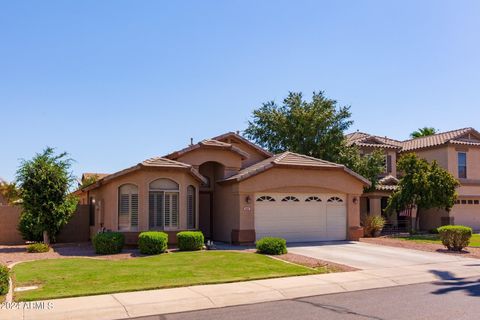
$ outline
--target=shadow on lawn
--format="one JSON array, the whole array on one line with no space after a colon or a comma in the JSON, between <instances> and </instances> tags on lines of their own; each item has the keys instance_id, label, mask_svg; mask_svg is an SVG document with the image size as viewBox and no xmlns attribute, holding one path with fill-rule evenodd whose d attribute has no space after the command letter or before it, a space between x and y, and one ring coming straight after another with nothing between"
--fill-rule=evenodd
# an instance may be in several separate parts
<instances>
[{"instance_id":1,"label":"shadow on lawn","mask_svg":"<svg viewBox=\"0 0 480 320\"><path fill-rule=\"evenodd\" d=\"M447 271L431 270L431 272L443 281L434 282L434 284L442 287L433 292L433 294L440 295L447 294L453 292L464 291L467 295L476 297L480 295L480 280L469 280L466 278L457 277L452 273Z\"/></svg>"}]
</instances>

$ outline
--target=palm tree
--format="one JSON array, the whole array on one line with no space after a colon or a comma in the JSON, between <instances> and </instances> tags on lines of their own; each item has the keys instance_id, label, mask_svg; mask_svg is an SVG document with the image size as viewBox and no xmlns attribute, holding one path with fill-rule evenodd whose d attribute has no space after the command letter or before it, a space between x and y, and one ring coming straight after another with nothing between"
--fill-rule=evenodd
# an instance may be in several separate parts
<instances>
[{"instance_id":1,"label":"palm tree","mask_svg":"<svg viewBox=\"0 0 480 320\"><path fill-rule=\"evenodd\" d=\"M417 138L429 136L436 134L438 130L432 127L422 127L424 128L419 128L419 129L415 131L410 134L410 137L414 139Z\"/></svg>"}]
</instances>

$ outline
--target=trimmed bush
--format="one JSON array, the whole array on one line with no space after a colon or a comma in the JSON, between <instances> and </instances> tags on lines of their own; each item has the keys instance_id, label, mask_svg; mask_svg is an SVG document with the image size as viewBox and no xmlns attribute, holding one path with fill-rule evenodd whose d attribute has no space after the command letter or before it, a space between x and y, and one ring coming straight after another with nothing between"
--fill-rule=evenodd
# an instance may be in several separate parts
<instances>
[{"instance_id":1,"label":"trimmed bush","mask_svg":"<svg viewBox=\"0 0 480 320\"><path fill-rule=\"evenodd\" d=\"M256 242L256 248L258 253L273 255L278 255L285 254L287 253L286 240L282 238L268 237L264 237Z\"/></svg>"},{"instance_id":2,"label":"trimmed bush","mask_svg":"<svg viewBox=\"0 0 480 320\"><path fill-rule=\"evenodd\" d=\"M32 253L42 253L47 252L51 249L50 248L47 244L41 243L34 243L27 246L27 252Z\"/></svg>"},{"instance_id":3,"label":"trimmed bush","mask_svg":"<svg viewBox=\"0 0 480 320\"><path fill-rule=\"evenodd\" d=\"M437 228L443 245L449 249L447 250L456 251L462 251L462 249L468 246L472 235L472 228L464 226L458 225L448 225Z\"/></svg>"},{"instance_id":4,"label":"trimmed bush","mask_svg":"<svg viewBox=\"0 0 480 320\"><path fill-rule=\"evenodd\" d=\"M438 234L439 232L438 233L438 228L432 228L434 229L430 229L429 232L431 234Z\"/></svg>"},{"instance_id":5,"label":"trimmed bush","mask_svg":"<svg viewBox=\"0 0 480 320\"><path fill-rule=\"evenodd\" d=\"M168 237L167 233L162 232L148 231L150 232L143 232L139 235L138 244L139 249L141 254L154 255L166 252L167 247Z\"/></svg>"},{"instance_id":6,"label":"trimmed bush","mask_svg":"<svg viewBox=\"0 0 480 320\"><path fill-rule=\"evenodd\" d=\"M8 293L9 285L9 271L8 267L4 266L5 265L0 265L0 296L5 295Z\"/></svg>"},{"instance_id":7,"label":"trimmed bush","mask_svg":"<svg viewBox=\"0 0 480 320\"><path fill-rule=\"evenodd\" d=\"M386 222L384 218L382 216L368 215L362 219L362 226L364 227L364 231L365 237L378 237L383 229L384 226Z\"/></svg>"},{"instance_id":8,"label":"trimmed bush","mask_svg":"<svg viewBox=\"0 0 480 320\"><path fill-rule=\"evenodd\" d=\"M177 233L177 238L178 246L179 250L184 251L193 251L200 250L203 248L204 244L204 236L202 232L200 231L185 231Z\"/></svg>"},{"instance_id":9,"label":"trimmed bush","mask_svg":"<svg viewBox=\"0 0 480 320\"><path fill-rule=\"evenodd\" d=\"M96 254L113 254L120 253L124 247L125 238L123 234L119 232L105 232L103 233L97 233L92 240L95 250Z\"/></svg>"}]
</instances>

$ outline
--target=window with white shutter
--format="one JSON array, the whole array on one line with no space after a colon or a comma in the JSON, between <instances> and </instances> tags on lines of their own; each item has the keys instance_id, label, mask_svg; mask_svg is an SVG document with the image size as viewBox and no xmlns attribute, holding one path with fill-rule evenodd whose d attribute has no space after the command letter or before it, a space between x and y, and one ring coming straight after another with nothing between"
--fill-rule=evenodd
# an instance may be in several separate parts
<instances>
[{"instance_id":1,"label":"window with white shutter","mask_svg":"<svg viewBox=\"0 0 480 320\"><path fill-rule=\"evenodd\" d=\"M118 217L118 229L122 231L134 231L138 229L138 190L137 186L131 184L127 184L119 187L119 194Z\"/></svg>"},{"instance_id":2,"label":"window with white shutter","mask_svg":"<svg viewBox=\"0 0 480 320\"><path fill-rule=\"evenodd\" d=\"M158 179L150 183L149 190L149 229L159 229L161 230L171 228L178 228L179 224L179 206L178 202L179 194L179 186L175 181L168 179Z\"/></svg>"},{"instance_id":3,"label":"window with white shutter","mask_svg":"<svg viewBox=\"0 0 480 320\"><path fill-rule=\"evenodd\" d=\"M196 210L195 193L195 188L191 185L187 187L187 228L192 229L196 228L195 227Z\"/></svg>"}]
</instances>

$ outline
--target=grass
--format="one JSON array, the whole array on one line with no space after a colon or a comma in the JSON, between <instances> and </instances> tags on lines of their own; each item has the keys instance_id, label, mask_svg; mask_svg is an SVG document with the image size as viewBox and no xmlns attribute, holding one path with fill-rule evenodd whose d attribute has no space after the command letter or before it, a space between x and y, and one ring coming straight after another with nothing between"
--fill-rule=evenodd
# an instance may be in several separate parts
<instances>
[{"instance_id":1,"label":"grass","mask_svg":"<svg viewBox=\"0 0 480 320\"><path fill-rule=\"evenodd\" d=\"M427 235L414 235L402 237L398 237L399 239L417 242L420 243L426 243L441 244L441 240L439 238L438 234L431 234ZM474 234L471 239L470 242L469 246L472 247L480 247L480 234Z\"/></svg>"},{"instance_id":2,"label":"grass","mask_svg":"<svg viewBox=\"0 0 480 320\"><path fill-rule=\"evenodd\" d=\"M251 253L216 251L199 251L197 252L179 252L147 257L116 261L82 258L52 259L21 263L15 266L13 270L14 287L19 287L33 285L38 285L39 289L22 292L15 292L15 301L28 301L44 299L49 299L142 290L239 281L320 273L330 272L326 269L316 270L283 262L263 255Z\"/></svg>"}]
</instances>

